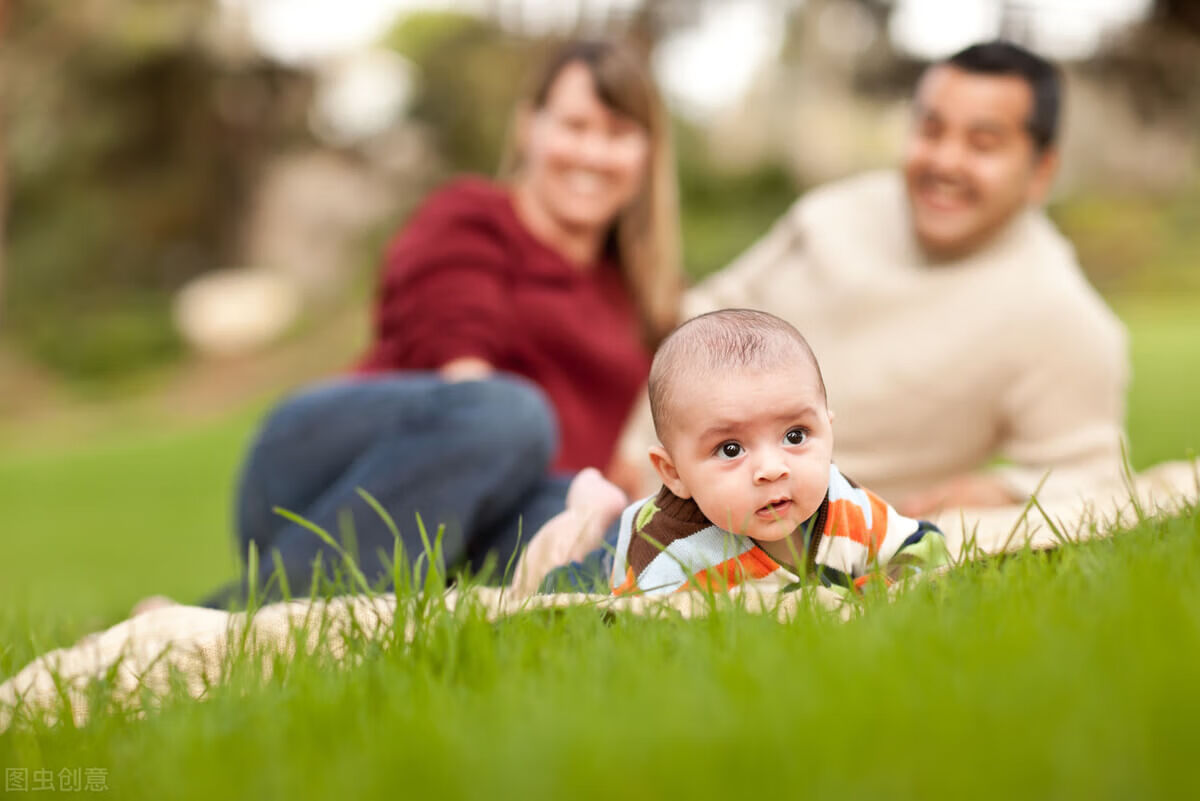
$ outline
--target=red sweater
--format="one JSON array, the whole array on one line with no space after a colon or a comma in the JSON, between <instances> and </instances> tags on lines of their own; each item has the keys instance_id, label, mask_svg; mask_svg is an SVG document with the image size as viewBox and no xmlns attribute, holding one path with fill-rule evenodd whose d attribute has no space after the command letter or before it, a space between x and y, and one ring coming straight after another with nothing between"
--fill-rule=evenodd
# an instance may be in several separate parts
<instances>
[{"instance_id":1,"label":"red sweater","mask_svg":"<svg viewBox=\"0 0 1200 801\"><path fill-rule=\"evenodd\" d=\"M558 415L562 443L553 468L573 471L587 466L608 467L619 433L649 370L650 354L642 343L636 311L618 266L609 259L581 269L536 239L518 220L506 188L480 178L456 179L429 197L390 244L375 313L375 339L359 370L370 372L407 369L435 369L458 357L481 357L498 369L525 376L544 389Z\"/></svg>"}]
</instances>

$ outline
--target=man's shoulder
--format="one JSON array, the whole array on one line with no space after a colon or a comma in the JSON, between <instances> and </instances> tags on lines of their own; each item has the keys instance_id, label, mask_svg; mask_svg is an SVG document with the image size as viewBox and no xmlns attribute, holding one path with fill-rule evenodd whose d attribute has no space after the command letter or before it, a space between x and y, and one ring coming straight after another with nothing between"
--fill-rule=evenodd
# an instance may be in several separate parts
<instances>
[{"instance_id":1,"label":"man's shoulder","mask_svg":"<svg viewBox=\"0 0 1200 801\"><path fill-rule=\"evenodd\" d=\"M848 264L877 267L883 264L912 260L914 248L902 175L897 170L882 170L858 174L813 188L800 197L788 212L788 223L797 239L803 242L809 257L824 265L827 270L841 271Z\"/></svg>"},{"instance_id":2,"label":"man's shoulder","mask_svg":"<svg viewBox=\"0 0 1200 801\"><path fill-rule=\"evenodd\" d=\"M1009 257L1010 265L1024 286L1023 305L1030 311L1053 319L1058 326L1073 317L1088 317L1100 324L1119 326L1115 315L1100 294L1088 279L1078 260L1073 245L1059 230L1043 210L1030 208L1014 224L1014 233L1018 243Z\"/></svg>"},{"instance_id":3,"label":"man's shoulder","mask_svg":"<svg viewBox=\"0 0 1200 801\"><path fill-rule=\"evenodd\" d=\"M816 186L800 196L790 209L789 214L797 219L833 217L845 218L849 215L860 218L864 215L893 214L904 211L905 201L903 179L898 170L875 170L861 173Z\"/></svg>"}]
</instances>

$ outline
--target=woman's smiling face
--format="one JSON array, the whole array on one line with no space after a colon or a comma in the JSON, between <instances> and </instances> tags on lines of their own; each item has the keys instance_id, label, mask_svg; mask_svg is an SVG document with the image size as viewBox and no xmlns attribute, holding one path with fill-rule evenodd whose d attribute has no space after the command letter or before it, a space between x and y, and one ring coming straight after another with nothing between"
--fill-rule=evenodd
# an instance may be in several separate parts
<instances>
[{"instance_id":1,"label":"woman's smiling face","mask_svg":"<svg viewBox=\"0 0 1200 801\"><path fill-rule=\"evenodd\" d=\"M644 127L631 118L606 106L597 95L592 75L582 61L566 64L554 80L542 106L531 111L522 124L522 149L523 177L530 194L557 223L567 229L596 230L609 227L618 215L638 194L646 178L650 149L650 138Z\"/></svg>"}]
</instances>

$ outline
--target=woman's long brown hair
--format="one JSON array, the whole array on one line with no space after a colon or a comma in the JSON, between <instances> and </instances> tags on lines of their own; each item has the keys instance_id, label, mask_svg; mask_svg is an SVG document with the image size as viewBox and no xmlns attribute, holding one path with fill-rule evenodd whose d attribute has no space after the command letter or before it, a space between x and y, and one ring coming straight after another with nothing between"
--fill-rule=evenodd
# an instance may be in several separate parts
<instances>
[{"instance_id":1,"label":"woman's long brown hair","mask_svg":"<svg viewBox=\"0 0 1200 801\"><path fill-rule=\"evenodd\" d=\"M556 78L569 65L577 63L588 68L598 98L609 108L630 118L643 127L649 136L650 150L646 177L635 199L618 214L610 238L640 314L647 343L654 347L677 325L682 284L680 261L679 217L675 165L668 118L646 62L631 47L609 40L572 40L559 47L537 73L525 100L517 108L532 110L543 108ZM521 171L521 157L513 123L499 173L502 179L511 179Z\"/></svg>"}]
</instances>

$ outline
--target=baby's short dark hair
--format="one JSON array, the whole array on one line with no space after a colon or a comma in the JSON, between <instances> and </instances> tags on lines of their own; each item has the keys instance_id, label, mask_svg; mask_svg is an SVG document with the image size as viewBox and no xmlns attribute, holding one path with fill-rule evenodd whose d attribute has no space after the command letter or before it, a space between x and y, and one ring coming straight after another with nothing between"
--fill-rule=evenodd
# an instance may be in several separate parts
<instances>
[{"instance_id":1,"label":"baby's short dark hair","mask_svg":"<svg viewBox=\"0 0 1200 801\"><path fill-rule=\"evenodd\" d=\"M816 372L822 397L826 396L825 385L818 361L808 342L795 327L780 318L765 312L747 309L725 309L698 316L682 324L665 339L655 355L650 372L648 387L651 412L656 432L661 442L665 428L670 424L673 390L678 382L712 370L746 369L768 369L780 366L798 357L808 359Z\"/></svg>"}]
</instances>

